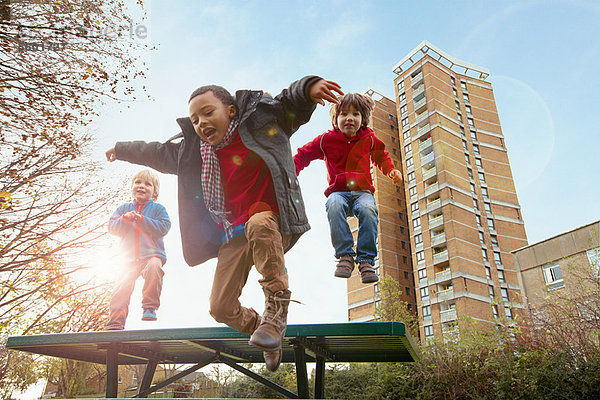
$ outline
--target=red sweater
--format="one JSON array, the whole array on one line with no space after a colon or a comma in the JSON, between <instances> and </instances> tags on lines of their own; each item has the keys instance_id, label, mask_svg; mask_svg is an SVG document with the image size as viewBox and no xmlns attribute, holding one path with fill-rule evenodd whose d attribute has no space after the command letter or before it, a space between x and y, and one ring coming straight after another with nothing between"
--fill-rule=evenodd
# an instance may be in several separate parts
<instances>
[{"instance_id":1,"label":"red sweater","mask_svg":"<svg viewBox=\"0 0 600 400\"><path fill-rule=\"evenodd\" d=\"M319 136L299 149L294 157L294 161L297 174L314 160L319 159L325 160L329 187L325 191L326 196L334 192L346 191L369 190L373 193L374 189L370 168L371 161L387 176L395 168L385 148L385 144L376 136L371 128L361 128L354 136L347 138L337 127Z\"/></svg>"},{"instance_id":2,"label":"red sweater","mask_svg":"<svg viewBox=\"0 0 600 400\"><path fill-rule=\"evenodd\" d=\"M225 201L225 209L231 213L227 219L234 225L245 224L253 214L264 211L272 211L279 214L278 206L271 174L264 161L255 153L245 147L238 134L232 143L216 152L220 167Z\"/></svg>"}]
</instances>

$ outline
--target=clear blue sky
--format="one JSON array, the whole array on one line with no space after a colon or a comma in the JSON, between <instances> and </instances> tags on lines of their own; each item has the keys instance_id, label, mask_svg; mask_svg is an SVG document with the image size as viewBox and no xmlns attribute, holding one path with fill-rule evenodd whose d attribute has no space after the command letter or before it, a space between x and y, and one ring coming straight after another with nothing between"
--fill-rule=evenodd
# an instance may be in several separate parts
<instances>
[{"instance_id":1,"label":"clear blue sky","mask_svg":"<svg viewBox=\"0 0 600 400\"><path fill-rule=\"evenodd\" d=\"M344 91L359 92L371 87L389 96L394 95L392 66L425 39L457 58L489 69L515 181L530 244L599 219L600 126L598 109L600 49L600 3L588 1L280 1L211 1L154 1L149 4L148 39L157 49L144 55L150 67L146 85L153 100L104 109L95 127L98 137L97 158L117 140L163 141L179 131L174 119L187 113L186 101L192 89L205 84L219 84L233 91L244 88L262 89L275 94L294 80L312 73L340 83ZM346 282L333 276L334 262L324 210L325 170L318 160L299 176L312 228L286 256L293 296L306 304L290 306L289 323L341 322L346 320ZM127 328L216 325L208 313L208 297L214 271L214 261L189 269L181 257L177 224L167 238L168 261L159 321L152 325L140 323L139 297L134 296ZM327 108L319 106L311 121L293 137L292 146L298 147L330 127ZM177 215L175 178L165 176L159 201L166 205L174 221ZM242 302L262 311L262 297L255 273L250 277ZM119 162L107 166L108 173L124 177L140 168Z\"/></svg>"}]
</instances>

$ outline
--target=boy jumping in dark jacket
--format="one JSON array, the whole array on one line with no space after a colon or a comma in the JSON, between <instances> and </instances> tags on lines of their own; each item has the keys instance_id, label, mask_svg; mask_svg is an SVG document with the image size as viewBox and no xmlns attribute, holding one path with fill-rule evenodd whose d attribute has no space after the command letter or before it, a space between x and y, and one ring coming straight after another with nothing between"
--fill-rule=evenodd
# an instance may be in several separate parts
<instances>
[{"instance_id":1,"label":"boy jumping in dark jacket","mask_svg":"<svg viewBox=\"0 0 600 400\"><path fill-rule=\"evenodd\" d=\"M317 103L338 102L333 91L342 94L338 84L311 75L293 83L274 98L260 91L239 90L233 98L225 88L211 85L194 90L189 101L189 117L177 119L183 133L165 143L120 142L106 152L108 161L119 159L152 167L162 172L177 174L179 183L179 216L184 256L188 265L196 265L214 257L218 258L210 299L210 313L216 319L243 333L252 334L249 343L263 350L267 368L274 372L281 362L281 343L287 324L287 310L291 296L283 255L309 227L291 153L289 138L300 126L308 121ZM253 309L241 306L239 298L253 264L262 276L260 282L265 295L265 309L262 317Z\"/></svg>"}]
</instances>

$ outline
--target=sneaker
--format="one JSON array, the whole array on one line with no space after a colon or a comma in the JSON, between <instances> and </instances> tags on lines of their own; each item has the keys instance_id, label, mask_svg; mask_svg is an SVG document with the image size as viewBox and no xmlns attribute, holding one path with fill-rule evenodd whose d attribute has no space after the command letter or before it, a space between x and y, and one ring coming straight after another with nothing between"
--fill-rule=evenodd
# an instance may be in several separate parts
<instances>
[{"instance_id":1,"label":"sneaker","mask_svg":"<svg viewBox=\"0 0 600 400\"><path fill-rule=\"evenodd\" d=\"M361 275L361 282L364 284L378 282L379 278L376 273L375 268L374 270L373 265L367 262L361 262L359 265L359 271Z\"/></svg>"},{"instance_id":2,"label":"sneaker","mask_svg":"<svg viewBox=\"0 0 600 400\"><path fill-rule=\"evenodd\" d=\"M342 255L336 265L336 269L334 275L335 277L346 278L350 278L354 267L354 258L350 255Z\"/></svg>"},{"instance_id":3,"label":"sneaker","mask_svg":"<svg viewBox=\"0 0 600 400\"><path fill-rule=\"evenodd\" d=\"M142 316L142 320L145 321L156 321L157 319L156 313L154 309L144 309L143 315Z\"/></svg>"}]
</instances>

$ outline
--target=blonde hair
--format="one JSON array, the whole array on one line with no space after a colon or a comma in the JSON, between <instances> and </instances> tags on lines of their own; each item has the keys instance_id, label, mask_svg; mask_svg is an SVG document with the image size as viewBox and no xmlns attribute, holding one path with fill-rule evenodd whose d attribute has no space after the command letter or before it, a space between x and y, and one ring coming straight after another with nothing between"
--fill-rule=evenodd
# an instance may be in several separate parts
<instances>
[{"instance_id":1,"label":"blonde hair","mask_svg":"<svg viewBox=\"0 0 600 400\"><path fill-rule=\"evenodd\" d=\"M152 200L156 201L158 197L160 186L160 182L157 174L150 170L146 169L138 172L132 177L131 186L133 187L134 182L138 179L143 179L151 182L154 188L152 198Z\"/></svg>"},{"instance_id":2,"label":"blonde hair","mask_svg":"<svg viewBox=\"0 0 600 400\"><path fill-rule=\"evenodd\" d=\"M337 118L342 111L350 107L354 107L361 115L361 128L365 128L367 125L374 107L374 101L368 96L356 93L347 93L340 97L338 104L333 104L330 110L330 116L333 125L337 127Z\"/></svg>"}]
</instances>

